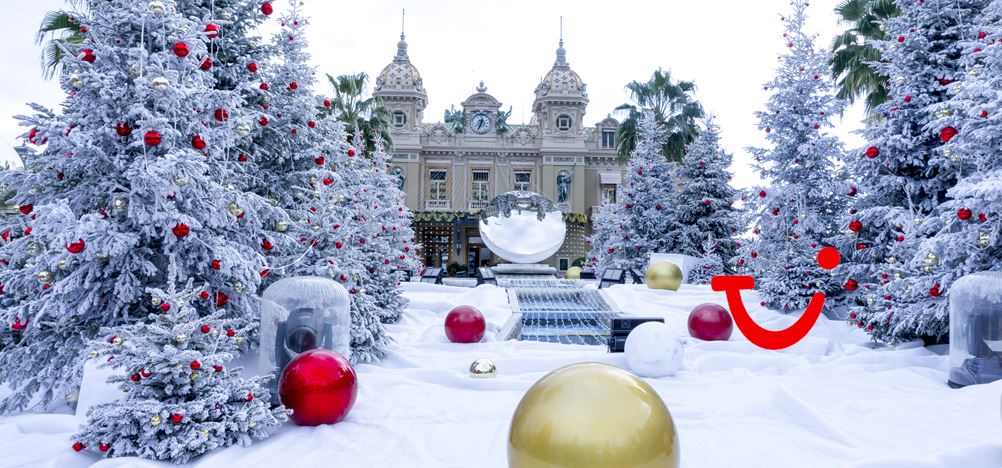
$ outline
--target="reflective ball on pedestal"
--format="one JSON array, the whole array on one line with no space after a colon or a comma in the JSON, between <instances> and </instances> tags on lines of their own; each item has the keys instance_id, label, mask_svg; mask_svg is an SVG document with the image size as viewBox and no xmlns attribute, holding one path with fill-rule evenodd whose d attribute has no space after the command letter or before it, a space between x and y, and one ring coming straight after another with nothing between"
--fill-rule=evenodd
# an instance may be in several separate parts
<instances>
[{"instance_id":1,"label":"reflective ball on pedestal","mask_svg":"<svg viewBox=\"0 0 1002 468\"><path fill-rule=\"evenodd\" d=\"M650 264L647 269L645 276L647 286L652 289L657 289L677 291L682 283L682 273L678 265L666 260L658 260Z\"/></svg>"},{"instance_id":2,"label":"reflective ball on pedestal","mask_svg":"<svg viewBox=\"0 0 1002 468\"><path fill-rule=\"evenodd\" d=\"M480 213L479 229L484 242L491 251L504 259L517 263L535 263L550 257L562 246L566 233L566 226L563 219L563 214L552 201L541 195L532 192L512 191L495 197Z\"/></svg>"},{"instance_id":3,"label":"reflective ball on pedestal","mask_svg":"<svg viewBox=\"0 0 1002 468\"><path fill-rule=\"evenodd\" d=\"M282 404L293 411L290 417L296 424L304 426L314 426L322 424L333 424L343 419L353 406L357 393L357 378L354 370L346 358L333 351L324 349L314 349L305 352L293 359L283 372L279 384L279 395Z\"/></svg>"},{"instance_id":4,"label":"reflective ball on pedestal","mask_svg":"<svg viewBox=\"0 0 1002 468\"><path fill-rule=\"evenodd\" d=\"M593 467L678 467L680 458L679 443L673 419L662 399L645 381L622 369L601 363L580 363L557 369L537 381L524 395L513 416L509 431L507 455L509 467L572 467L576 468Z\"/></svg>"},{"instance_id":5,"label":"reflective ball on pedestal","mask_svg":"<svg viewBox=\"0 0 1002 468\"><path fill-rule=\"evenodd\" d=\"M724 341L728 340L732 333L733 327L733 321L728 311L719 305L711 303L704 303L693 308L688 319L688 328L689 332L692 337L707 341Z\"/></svg>"},{"instance_id":6,"label":"reflective ball on pedestal","mask_svg":"<svg viewBox=\"0 0 1002 468\"><path fill-rule=\"evenodd\" d=\"M683 365L684 349L677 335L669 329L665 323L651 321L641 324L632 330L627 338L624 351L627 363L630 369L639 376L655 378L674 375Z\"/></svg>"},{"instance_id":7,"label":"reflective ball on pedestal","mask_svg":"<svg viewBox=\"0 0 1002 468\"><path fill-rule=\"evenodd\" d=\"M462 305L455 308L450 311L445 320L445 334L450 341L456 343L474 343L478 342L483 338L486 328L486 323L484 318L480 311L471 306Z\"/></svg>"}]
</instances>

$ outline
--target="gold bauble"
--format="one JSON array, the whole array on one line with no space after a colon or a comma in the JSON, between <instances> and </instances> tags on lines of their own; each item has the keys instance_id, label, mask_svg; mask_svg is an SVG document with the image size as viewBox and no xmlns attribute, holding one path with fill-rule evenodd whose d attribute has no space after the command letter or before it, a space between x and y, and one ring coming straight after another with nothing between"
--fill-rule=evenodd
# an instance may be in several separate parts
<instances>
[{"instance_id":1,"label":"gold bauble","mask_svg":"<svg viewBox=\"0 0 1002 468\"><path fill-rule=\"evenodd\" d=\"M130 66L128 71L129 75L133 78L137 78L138 77L140 73L139 68L133 65L134 66Z\"/></svg>"},{"instance_id":2,"label":"gold bauble","mask_svg":"<svg viewBox=\"0 0 1002 468\"><path fill-rule=\"evenodd\" d=\"M184 177L179 176L174 179L175 184L179 186L179 187L183 187L187 185L188 183L188 179Z\"/></svg>"},{"instance_id":3,"label":"gold bauble","mask_svg":"<svg viewBox=\"0 0 1002 468\"><path fill-rule=\"evenodd\" d=\"M952 111L948 108L942 108L935 111L935 116L938 118L944 118L948 117L952 115Z\"/></svg>"},{"instance_id":4,"label":"gold bauble","mask_svg":"<svg viewBox=\"0 0 1002 468\"><path fill-rule=\"evenodd\" d=\"M492 378L496 377L496 366L492 359L477 359L471 363L469 370L470 376L474 378Z\"/></svg>"},{"instance_id":5,"label":"gold bauble","mask_svg":"<svg viewBox=\"0 0 1002 468\"><path fill-rule=\"evenodd\" d=\"M682 273L680 268L675 264L666 260L658 260L649 265L645 274L647 286L652 289L657 289L677 291L681 285L682 279Z\"/></svg>"},{"instance_id":6,"label":"gold bauble","mask_svg":"<svg viewBox=\"0 0 1002 468\"><path fill-rule=\"evenodd\" d=\"M152 306L157 306L161 305L162 301L159 297L153 296L150 301Z\"/></svg>"},{"instance_id":7,"label":"gold bauble","mask_svg":"<svg viewBox=\"0 0 1002 468\"><path fill-rule=\"evenodd\" d=\"M54 273L49 270L43 270L37 274L37 279L39 283L47 284L53 282L55 277Z\"/></svg>"},{"instance_id":8,"label":"gold bauble","mask_svg":"<svg viewBox=\"0 0 1002 468\"><path fill-rule=\"evenodd\" d=\"M285 232L289 229L289 224L285 221L276 221L275 228L276 232Z\"/></svg>"},{"instance_id":9,"label":"gold bauble","mask_svg":"<svg viewBox=\"0 0 1002 468\"><path fill-rule=\"evenodd\" d=\"M68 267L68 263L65 261L67 260L60 260L57 265L57 267L61 270L66 270Z\"/></svg>"},{"instance_id":10,"label":"gold bauble","mask_svg":"<svg viewBox=\"0 0 1002 468\"><path fill-rule=\"evenodd\" d=\"M153 426L157 426L162 423L161 422L161 418L159 415L155 415L150 418L150 424Z\"/></svg>"},{"instance_id":11,"label":"gold bauble","mask_svg":"<svg viewBox=\"0 0 1002 468\"><path fill-rule=\"evenodd\" d=\"M203 429L201 432L201 433L203 436L204 437L208 437L209 435L209 431L207 429Z\"/></svg>"},{"instance_id":12,"label":"gold bauble","mask_svg":"<svg viewBox=\"0 0 1002 468\"><path fill-rule=\"evenodd\" d=\"M232 202L228 205L227 209L228 213L234 216L240 216L243 212L242 208L236 203Z\"/></svg>"},{"instance_id":13,"label":"gold bauble","mask_svg":"<svg viewBox=\"0 0 1002 468\"><path fill-rule=\"evenodd\" d=\"M582 267L572 266L566 271L565 275L565 279L576 280L580 279L582 271Z\"/></svg>"},{"instance_id":14,"label":"gold bauble","mask_svg":"<svg viewBox=\"0 0 1002 468\"><path fill-rule=\"evenodd\" d=\"M514 413L509 432L507 453L508 467L573 467L577 468L598 467L678 467L680 457L679 441L671 414L659 395L643 380L620 368L600 363L578 363L558 369L538 380L524 395Z\"/></svg>"},{"instance_id":15,"label":"gold bauble","mask_svg":"<svg viewBox=\"0 0 1002 468\"><path fill-rule=\"evenodd\" d=\"M152 88L156 91L161 92L166 91L169 87L170 83L168 79L162 76L153 79L151 83Z\"/></svg>"},{"instance_id":16,"label":"gold bauble","mask_svg":"<svg viewBox=\"0 0 1002 468\"><path fill-rule=\"evenodd\" d=\"M198 374L196 373L192 373L190 377L191 380L193 381L198 379Z\"/></svg>"},{"instance_id":17,"label":"gold bauble","mask_svg":"<svg viewBox=\"0 0 1002 468\"><path fill-rule=\"evenodd\" d=\"M186 335L182 333L183 334L177 334L175 338L176 342L180 343L184 343L187 339Z\"/></svg>"},{"instance_id":18,"label":"gold bauble","mask_svg":"<svg viewBox=\"0 0 1002 468\"><path fill-rule=\"evenodd\" d=\"M243 337L238 337L235 339L235 343L239 346L239 345L243 345L244 341L245 341Z\"/></svg>"},{"instance_id":19,"label":"gold bauble","mask_svg":"<svg viewBox=\"0 0 1002 468\"><path fill-rule=\"evenodd\" d=\"M94 350L91 350L89 354L91 358L95 358L99 356L99 355L98 351Z\"/></svg>"},{"instance_id":20,"label":"gold bauble","mask_svg":"<svg viewBox=\"0 0 1002 468\"><path fill-rule=\"evenodd\" d=\"M122 198L117 198L113 200L113 205L114 209L121 211L126 209L128 205L128 201L126 199Z\"/></svg>"}]
</instances>

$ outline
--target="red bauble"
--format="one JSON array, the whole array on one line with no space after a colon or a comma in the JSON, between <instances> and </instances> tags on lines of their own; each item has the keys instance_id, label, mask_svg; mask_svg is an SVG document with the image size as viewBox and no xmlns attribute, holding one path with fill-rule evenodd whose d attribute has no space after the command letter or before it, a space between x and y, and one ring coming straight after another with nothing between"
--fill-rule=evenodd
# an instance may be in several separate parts
<instances>
[{"instance_id":1,"label":"red bauble","mask_svg":"<svg viewBox=\"0 0 1002 468\"><path fill-rule=\"evenodd\" d=\"M691 336L695 338L707 341L727 341L732 334L733 326L733 321L728 311L719 305L711 303L706 303L697 306L691 310L688 320L688 329Z\"/></svg>"},{"instance_id":2,"label":"red bauble","mask_svg":"<svg viewBox=\"0 0 1002 468\"><path fill-rule=\"evenodd\" d=\"M183 420L183 416L180 414L174 414L171 416L171 420L173 424L180 424Z\"/></svg>"},{"instance_id":3,"label":"red bauble","mask_svg":"<svg viewBox=\"0 0 1002 468\"><path fill-rule=\"evenodd\" d=\"M902 43L904 42L905 38L904 36L898 36L897 38L897 42Z\"/></svg>"},{"instance_id":4,"label":"red bauble","mask_svg":"<svg viewBox=\"0 0 1002 468\"><path fill-rule=\"evenodd\" d=\"M230 299L229 296L222 292L218 292L216 295L216 303L217 307L222 307L226 305ZM231 335L227 334L229 335L227 336L233 336Z\"/></svg>"},{"instance_id":5,"label":"red bauble","mask_svg":"<svg viewBox=\"0 0 1002 468\"><path fill-rule=\"evenodd\" d=\"M172 231L175 236L179 238L183 238L189 234L190 230L189 226L183 223L179 223L172 228Z\"/></svg>"},{"instance_id":6,"label":"red bauble","mask_svg":"<svg viewBox=\"0 0 1002 468\"><path fill-rule=\"evenodd\" d=\"M333 179L331 177L327 177L323 179L323 185L327 186L332 184L333 183Z\"/></svg>"},{"instance_id":7,"label":"red bauble","mask_svg":"<svg viewBox=\"0 0 1002 468\"><path fill-rule=\"evenodd\" d=\"M262 249L266 251L268 251L272 250L274 246L273 245L268 239L264 239L261 244Z\"/></svg>"},{"instance_id":8,"label":"red bauble","mask_svg":"<svg viewBox=\"0 0 1002 468\"><path fill-rule=\"evenodd\" d=\"M253 62L252 62L247 65L247 67L248 71L252 73L256 73L258 69L257 64Z\"/></svg>"},{"instance_id":9,"label":"red bauble","mask_svg":"<svg viewBox=\"0 0 1002 468\"><path fill-rule=\"evenodd\" d=\"M982 111L980 115L981 118L987 118L989 115L988 111Z\"/></svg>"},{"instance_id":10,"label":"red bauble","mask_svg":"<svg viewBox=\"0 0 1002 468\"><path fill-rule=\"evenodd\" d=\"M221 262L217 259L213 259L210 263L211 268L214 270L220 270L221 266Z\"/></svg>"},{"instance_id":11,"label":"red bauble","mask_svg":"<svg viewBox=\"0 0 1002 468\"><path fill-rule=\"evenodd\" d=\"M85 247L85 241L80 238L77 242L71 243L66 246L67 251L74 254L78 254L84 251Z\"/></svg>"},{"instance_id":12,"label":"red bauble","mask_svg":"<svg viewBox=\"0 0 1002 468\"><path fill-rule=\"evenodd\" d=\"M195 360L196 361L192 361L189 366L192 370L198 370L201 368L201 364L199 361Z\"/></svg>"},{"instance_id":13,"label":"red bauble","mask_svg":"<svg viewBox=\"0 0 1002 468\"><path fill-rule=\"evenodd\" d=\"M987 222L987 215L984 213L979 213L978 217L979 221L979 222L983 223Z\"/></svg>"},{"instance_id":14,"label":"red bauble","mask_svg":"<svg viewBox=\"0 0 1002 468\"><path fill-rule=\"evenodd\" d=\"M861 231L863 227L862 223L858 220L854 220L849 223L849 230L853 232L857 232L857 233Z\"/></svg>"},{"instance_id":15,"label":"red bauble","mask_svg":"<svg viewBox=\"0 0 1002 468\"><path fill-rule=\"evenodd\" d=\"M236 332L234 328L233 330L232 328L227 330L226 334L228 337L232 337L235 336Z\"/></svg>"},{"instance_id":16,"label":"red bauble","mask_svg":"<svg viewBox=\"0 0 1002 468\"><path fill-rule=\"evenodd\" d=\"M223 370L223 366L221 365L215 365L214 367L214 371L217 372L222 372Z\"/></svg>"},{"instance_id":17,"label":"red bauble","mask_svg":"<svg viewBox=\"0 0 1002 468\"><path fill-rule=\"evenodd\" d=\"M99 444L99 450L102 452L107 452L110 448L109 444L103 442Z\"/></svg>"},{"instance_id":18,"label":"red bauble","mask_svg":"<svg viewBox=\"0 0 1002 468\"><path fill-rule=\"evenodd\" d=\"M262 4L260 8L262 13L266 15L271 15L273 12L273 7L270 2L266 2Z\"/></svg>"},{"instance_id":19,"label":"red bauble","mask_svg":"<svg viewBox=\"0 0 1002 468\"><path fill-rule=\"evenodd\" d=\"M135 373L129 378L134 382L139 382L141 379L141 377L139 373Z\"/></svg>"},{"instance_id":20,"label":"red bauble","mask_svg":"<svg viewBox=\"0 0 1002 468\"><path fill-rule=\"evenodd\" d=\"M357 378L354 370L346 358L331 350L318 348L304 352L292 360L283 371L279 383L279 395L282 404L292 410L291 420L295 423L302 426L313 426L336 423L344 418L353 406L357 393Z\"/></svg>"},{"instance_id":21,"label":"red bauble","mask_svg":"<svg viewBox=\"0 0 1002 468\"><path fill-rule=\"evenodd\" d=\"M938 297L941 295L940 286L939 284L935 284L929 291L929 295L934 297Z\"/></svg>"},{"instance_id":22,"label":"red bauble","mask_svg":"<svg viewBox=\"0 0 1002 468\"><path fill-rule=\"evenodd\" d=\"M200 328L201 333L206 334L204 333L209 333L210 330L210 326L206 325L202 325Z\"/></svg>"},{"instance_id":23,"label":"red bauble","mask_svg":"<svg viewBox=\"0 0 1002 468\"><path fill-rule=\"evenodd\" d=\"M172 48L173 52L179 57L186 57L190 52L188 47L186 43L182 42L177 42Z\"/></svg>"},{"instance_id":24,"label":"red bauble","mask_svg":"<svg viewBox=\"0 0 1002 468\"><path fill-rule=\"evenodd\" d=\"M759 192L758 195L763 198L766 197L767 194L766 191L763 190Z\"/></svg>"},{"instance_id":25,"label":"red bauble","mask_svg":"<svg viewBox=\"0 0 1002 468\"><path fill-rule=\"evenodd\" d=\"M330 107L332 104L330 100L329 99L325 99L323 102L323 106L326 107Z\"/></svg>"},{"instance_id":26,"label":"red bauble","mask_svg":"<svg viewBox=\"0 0 1002 468\"><path fill-rule=\"evenodd\" d=\"M164 304L161 304L160 309L162 312L168 312L171 308L170 304L166 303L162 303Z\"/></svg>"},{"instance_id":27,"label":"red bauble","mask_svg":"<svg viewBox=\"0 0 1002 468\"><path fill-rule=\"evenodd\" d=\"M961 208L957 210L957 217L961 220L967 220L971 218L973 214L971 210L967 208Z\"/></svg>"},{"instance_id":28,"label":"red bauble","mask_svg":"<svg viewBox=\"0 0 1002 468\"><path fill-rule=\"evenodd\" d=\"M289 84L289 89L294 90L298 89L298 83L294 81Z\"/></svg>"},{"instance_id":29,"label":"red bauble","mask_svg":"<svg viewBox=\"0 0 1002 468\"><path fill-rule=\"evenodd\" d=\"M259 121L260 126L264 126L268 125L269 122L267 118L265 117L261 117Z\"/></svg>"},{"instance_id":30,"label":"red bauble","mask_svg":"<svg viewBox=\"0 0 1002 468\"><path fill-rule=\"evenodd\" d=\"M155 147L160 145L162 139L160 133L152 130L147 132L144 136L144 143L148 146Z\"/></svg>"},{"instance_id":31,"label":"red bauble","mask_svg":"<svg viewBox=\"0 0 1002 468\"><path fill-rule=\"evenodd\" d=\"M84 55L83 56L80 60L90 63L94 63L94 62L96 58L94 54L92 49L83 49L79 52Z\"/></svg>"},{"instance_id":32,"label":"red bauble","mask_svg":"<svg viewBox=\"0 0 1002 468\"><path fill-rule=\"evenodd\" d=\"M208 299L209 298L209 294L208 291L202 291L200 294L200 298L204 300Z\"/></svg>"},{"instance_id":33,"label":"red bauble","mask_svg":"<svg viewBox=\"0 0 1002 468\"><path fill-rule=\"evenodd\" d=\"M315 163L322 166L325 162L325 158L324 156L320 156L316 158L315 159Z\"/></svg>"},{"instance_id":34,"label":"red bauble","mask_svg":"<svg viewBox=\"0 0 1002 468\"><path fill-rule=\"evenodd\" d=\"M313 120L310 121L309 120L307 124L309 128L315 128L316 126L316 125L315 121L311 121Z\"/></svg>"},{"instance_id":35,"label":"red bauble","mask_svg":"<svg viewBox=\"0 0 1002 468\"><path fill-rule=\"evenodd\" d=\"M869 147L866 151L866 153L865 153L867 157L872 159L877 157L878 156L880 152L878 148L874 147Z\"/></svg>"},{"instance_id":36,"label":"red bauble","mask_svg":"<svg viewBox=\"0 0 1002 468\"><path fill-rule=\"evenodd\" d=\"M79 452L83 450L86 446L82 443L78 441L73 443L72 447L74 451Z\"/></svg>"},{"instance_id":37,"label":"red bauble","mask_svg":"<svg viewBox=\"0 0 1002 468\"><path fill-rule=\"evenodd\" d=\"M462 305L452 309L447 316L444 323L445 333L450 341L456 343L473 343L478 342L483 338L486 328L486 322L480 311L471 306Z\"/></svg>"},{"instance_id":38,"label":"red bauble","mask_svg":"<svg viewBox=\"0 0 1002 468\"><path fill-rule=\"evenodd\" d=\"M33 210L33 206L34 205L30 204L19 205L19 210L22 214L26 215L30 214Z\"/></svg>"},{"instance_id":39,"label":"red bauble","mask_svg":"<svg viewBox=\"0 0 1002 468\"><path fill-rule=\"evenodd\" d=\"M222 108L219 108L214 111L214 118L218 121L226 121L229 119L229 115L227 110Z\"/></svg>"},{"instance_id":40,"label":"red bauble","mask_svg":"<svg viewBox=\"0 0 1002 468\"><path fill-rule=\"evenodd\" d=\"M201 70L210 70L213 64L211 58L205 58L200 66Z\"/></svg>"},{"instance_id":41,"label":"red bauble","mask_svg":"<svg viewBox=\"0 0 1002 468\"><path fill-rule=\"evenodd\" d=\"M851 292L857 290L858 288L858 283L857 281L853 279L848 279L844 285L844 289Z\"/></svg>"},{"instance_id":42,"label":"red bauble","mask_svg":"<svg viewBox=\"0 0 1002 468\"><path fill-rule=\"evenodd\" d=\"M985 39L987 35L988 34L984 31L980 31L977 36L979 40L981 39Z\"/></svg>"},{"instance_id":43,"label":"red bauble","mask_svg":"<svg viewBox=\"0 0 1002 468\"><path fill-rule=\"evenodd\" d=\"M132 130L128 123L116 123L115 127L117 135L122 137L126 137L131 134Z\"/></svg>"},{"instance_id":44,"label":"red bauble","mask_svg":"<svg viewBox=\"0 0 1002 468\"><path fill-rule=\"evenodd\" d=\"M206 146L206 142L198 134L191 139L191 144L194 149L201 150L205 148Z\"/></svg>"},{"instance_id":45,"label":"red bauble","mask_svg":"<svg viewBox=\"0 0 1002 468\"><path fill-rule=\"evenodd\" d=\"M354 149L349 149L347 152L347 156L349 157L353 157L355 156L355 152Z\"/></svg>"},{"instance_id":46,"label":"red bauble","mask_svg":"<svg viewBox=\"0 0 1002 468\"><path fill-rule=\"evenodd\" d=\"M858 190L856 186L850 186L850 189L848 195L851 196L856 196L858 192Z\"/></svg>"},{"instance_id":47,"label":"red bauble","mask_svg":"<svg viewBox=\"0 0 1002 468\"><path fill-rule=\"evenodd\" d=\"M219 27L214 24L210 23L206 25L204 30L207 38L212 39L218 37L219 33Z\"/></svg>"},{"instance_id":48,"label":"red bauble","mask_svg":"<svg viewBox=\"0 0 1002 468\"><path fill-rule=\"evenodd\" d=\"M948 142L955 136L959 133L957 129L951 126L947 126L941 130L939 135L942 142Z\"/></svg>"}]
</instances>

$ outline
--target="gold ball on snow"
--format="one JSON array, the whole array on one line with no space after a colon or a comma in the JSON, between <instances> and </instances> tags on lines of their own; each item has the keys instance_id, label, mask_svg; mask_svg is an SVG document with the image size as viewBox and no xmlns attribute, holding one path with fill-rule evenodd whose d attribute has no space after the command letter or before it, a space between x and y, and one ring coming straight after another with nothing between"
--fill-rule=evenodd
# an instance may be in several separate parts
<instances>
[{"instance_id":1,"label":"gold ball on snow","mask_svg":"<svg viewBox=\"0 0 1002 468\"><path fill-rule=\"evenodd\" d=\"M680 268L674 263L664 260L658 260L649 265L645 274L647 286L652 289L657 289L677 291L682 283L682 273Z\"/></svg>"},{"instance_id":2,"label":"gold ball on snow","mask_svg":"<svg viewBox=\"0 0 1002 468\"><path fill-rule=\"evenodd\" d=\"M575 280L580 279L582 271L583 271L581 267L573 266L566 271L565 275L565 279Z\"/></svg>"},{"instance_id":3,"label":"gold ball on snow","mask_svg":"<svg viewBox=\"0 0 1002 468\"><path fill-rule=\"evenodd\" d=\"M478 378L491 378L496 377L496 366L493 360L489 359L477 359L471 363L469 371L471 377Z\"/></svg>"},{"instance_id":4,"label":"gold ball on snow","mask_svg":"<svg viewBox=\"0 0 1002 468\"><path fill-rule=\"evenodd\" d=\"M679 441L671 414L659 395L643 380L620 368L600 363L580 363L557 369L537 381L524 395L513 416L509 433L507 454L509 467L573 467L577 468L600 467L678 467L680 458Z\"/></svg>"}]
</instances>

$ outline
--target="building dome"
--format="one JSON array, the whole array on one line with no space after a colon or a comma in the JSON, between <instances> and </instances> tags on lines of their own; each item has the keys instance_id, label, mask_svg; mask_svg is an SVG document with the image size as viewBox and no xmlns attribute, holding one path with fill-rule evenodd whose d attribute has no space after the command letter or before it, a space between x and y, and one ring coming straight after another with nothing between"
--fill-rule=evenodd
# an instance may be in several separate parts
<instances>
[{"instance_id":1,"label":"building dome","mask_svg":"<svg viewBox=\"0 0 1002 468\"><path fill-rule=\"evenodd\" d=\"M410 61L407 52L407 45L404 34L402 34L398 45L398 51L392 62L384 68L378 76L375 82L375 91L413 91L424 93L423 81L418 70Z\"/></svg>"},{"instance_id":2,"label":"building dome","mask_svg":"<svg viewBox=\"0 0 1002 468\"><path fill-rule=\"evenodd\" d=\"M536 89L536 97L553 96L576 96L583 97L587 96L586 87L579 75L570 68L566 60L566 52L561 38L556 54L557 56L553 68L545 75Z\"/></svg>"}]
</instances>

